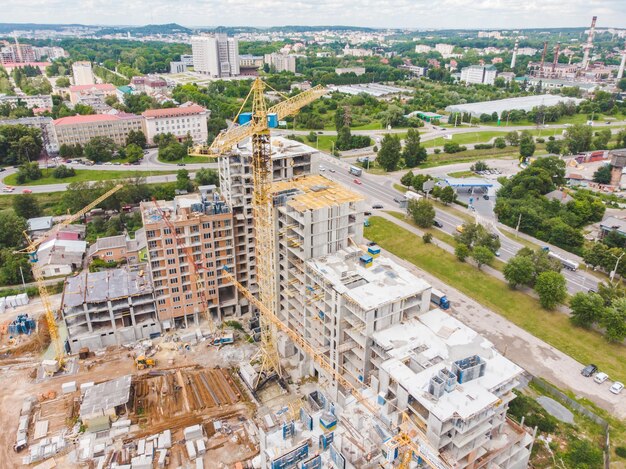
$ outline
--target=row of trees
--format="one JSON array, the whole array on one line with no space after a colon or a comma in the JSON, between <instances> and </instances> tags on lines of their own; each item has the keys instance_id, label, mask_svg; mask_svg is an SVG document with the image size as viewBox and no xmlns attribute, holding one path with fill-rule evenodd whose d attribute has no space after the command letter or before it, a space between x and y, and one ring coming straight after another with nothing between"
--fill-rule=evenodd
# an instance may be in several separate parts
<instances>
[{"instance_id":1,"label":"row of trees","mask_svg":"<svg viewBox=\"0 0 626 469\"><path fill-rule=\"evenodd\" d=\"M417 166L426 161L428 155L426 150L421 144L421 138L418 130L414 129L408 129L403 148L398 136L394 134L386 134L381 141L381 146L378 151L376 160L379 166L388 171L393 171L399 168L402 163L406 167L412 168Z\"/></svg>"},{"instance_id":2,"label":"row of trees","mask_svg":"<svg viewBox=\"0 0 626 469\"><path fill-rule=\"evenodd\" d=\"M498 236L491 233L482 225L475 223L466 223L462 225L462 231L454 236L457 244L455 250L455 254L460 261L464 262L469 256L475 261L479 269L484 265L490 265L495 258L496 254L500 248L500 242Z\"/></svg>"},{"instance_id":3,"label":"row of trees","mask_svg":"<svg viewBox=\"0 0 626 469\"><path fill-rule=\"evenodd\" d=\"M42 147L41 130L21 125L0 125L0 165L13 165L27 162L37 159L41 153Z\"/></svg>"},{"instance_id":4,"label":"row of trees","mask_svg":"<svg viewBox=\"0 0 626 469\"><path fill-rule=\"evenodd\" d=\"M415 191L421 193L427 193L424 189L424 183L430 180L434 180L432 176L425 174L420 174L414 175L412 171L408 171L401 179L401 184L407 188L411 188ZM430 196L441 201L442 202L447 205L454 202L457 197L456 193L451 186L442 187L438 185L434 185L428 194Z\"/></svg>"},{"instance_id":5,"label":"row of trees","mask_svg":"<svg viewBox=\"0 0 626 469\"><path fill-rule=\"evenodd\" d=\"M571 322L578 326L586 328L598 327L604 329L604 336L607 341L621 343L626 337L626 290L620 286L608 284L600 284L598 288L598 292L578 292L570 299L570 306L572 313L570 317Z\"/></svg>"}]
</instances>

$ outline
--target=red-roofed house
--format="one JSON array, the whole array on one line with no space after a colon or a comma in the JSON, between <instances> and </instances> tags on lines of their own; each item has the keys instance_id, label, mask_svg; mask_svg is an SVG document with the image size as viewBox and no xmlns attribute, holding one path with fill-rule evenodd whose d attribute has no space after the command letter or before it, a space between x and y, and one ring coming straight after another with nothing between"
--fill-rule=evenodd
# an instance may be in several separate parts
<instances>
[{"instance_id":1,"label":"red-roofed house","mask_svg":"<svg viewBox=\"0 0 626 469\"><path fill-rule=\"evenodd\" d=\"M143 126L143 117L133 114L121 113L111 115L107 114L81 115L71 116L58 119L53 122L59 145L80 143L82 146L92 138L98 136L104 136L112 138L117 145L125 145L126 137L131 130L140 131L144 131Z\"/></svg>"},{"instance_id":2,"label":"red-roofed house","mask_svg":"<svg viewBox=\"0 0 626 469\"><path fill-rule=\"evenodd\" d=\"M85 97L99 97L103 102L106 97L111 95L116 96L117 88L111 84L92 84L90 85L73 85L69 87L70 95L70 99L71 103L75 104L79 102L80 98Z\"/></svg>"},{"instance_id":3,"label":"red-roofed house","mask_svg":"<svg viewBox=\"0 0 626 469\"><path fill-rule=\"evenodd\" d=\"M160 134L171 133L181 141L189 134L195 143L205 143L208 138L207 120L210 116L210 111L194 103L188 102L176 108L158 109L151 109L141 113L145 120L145 127L148 144L152 144L155 135Z\"/></svg>"}]
</instances>

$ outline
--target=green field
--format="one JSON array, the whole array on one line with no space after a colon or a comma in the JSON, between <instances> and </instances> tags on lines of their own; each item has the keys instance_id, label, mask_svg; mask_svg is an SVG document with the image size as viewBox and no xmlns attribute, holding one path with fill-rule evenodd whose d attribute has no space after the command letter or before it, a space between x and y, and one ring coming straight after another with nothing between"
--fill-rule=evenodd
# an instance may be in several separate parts
<instances>
[{"instance_id":1,"label":"green field","mask_svg":"<svg viewBox=\"0 0 626 469\"><path fill-rule=\"evenodd\" d=\"M158 157L156 158L159 162L167 164L176 165L180 163L191 164L200 164L216 162L215 158L202 157L198 156L185 156L182 160L170 161L164 160Z\"/></svg>"},{"instance_id":2,"label":"green field","mask_svg":"<svg viewBox=\"0 0 626 469\"><path fill-rule=\"evenodd\" d=\"M14 186L31 186L53 184L60 184L84 181L97 181L128 178L140 176L142 177L171 174L176 173L171 171L134 171L112 170L88 170L76 169L76 175L68 178L59 179L52 177L52 170L44 169L42 178L34 181L28 181L23 184L17 184L17 174L12 174L6 177L3 181L4 184Z\"/></svg>"},{"instance_id":3,"label":"green field","mask_svg":"<svg viewBox=\"0 0 626 469\"><path fill-rule=\"evenodd\" d=\"M474 172L469 170L464 170L466 171L462 171L452 172L448 173L448 176L452 177L461 178L473 177L477 175Z\"/></svg>"},{"instance_id":4,"label":"green field","mask_svg":"<svg viewBox=\"0 0 626 469\"><path fill-rule=\"evenodd\" d=\"M543 310L537 299L518 291L510 289L507 284L465 263L461 263L451 254L431 244L424 244L421 238L380 217L370 217L371 226L365 229L365 237L378 243L385 249L426 271L531 333L582 363L595 363L613 379L624 381L626 377L626 346L609 343L598 333L573 326L565 314Z\"/></svg>"},{"instance_id":5,"label":"green field","mask_svg":"<svg viewBox=\"0 0 626 469\"><path fill-rule=\"evenodd\" d=\"M453 142L461 145L481 143L488 143L493 138L503 136L507 133L503 131L478 131L474 132L451 134L452 138L448 140L442 137L438 137L432 140L424 141L423 146L427 148L442 146L447 142Z\"/></svg>"}]
</instances>

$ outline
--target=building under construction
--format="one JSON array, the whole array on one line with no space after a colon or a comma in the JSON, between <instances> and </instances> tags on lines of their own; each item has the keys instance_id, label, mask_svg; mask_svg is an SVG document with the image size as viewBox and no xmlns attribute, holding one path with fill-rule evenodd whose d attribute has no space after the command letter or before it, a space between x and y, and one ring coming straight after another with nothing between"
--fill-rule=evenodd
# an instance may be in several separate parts
<instances>
[{"instance_id":1,"label":"building under construction","mask_svg":"<svg viewBox=\"0 0 626 469\"><path fill-rule=\"evenodd\" d=\"M149 271L143 265L130 268L111 269L98 272L85 272L66 279L62 299L62 317L68 332L68 343L71 353L77 353L84 346L94 351L112 345L122 345L150 338L151 335L160 333L161 329L157 317L154 293Z\"/></svg>"}]
</instances>

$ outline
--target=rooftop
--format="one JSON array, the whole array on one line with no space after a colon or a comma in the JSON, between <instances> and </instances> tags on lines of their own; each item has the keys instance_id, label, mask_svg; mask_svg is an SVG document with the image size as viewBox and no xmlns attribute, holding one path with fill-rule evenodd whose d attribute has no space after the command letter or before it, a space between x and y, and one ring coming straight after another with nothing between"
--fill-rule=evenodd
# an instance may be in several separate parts
<instances>
[{"instance_id":1,"label":"rooftop","mask_svg":"<svg viewBox=\"0 0 626 469\"><path fill-rule=\"evenodd\" d=\"M626 220L612 216L609 216L600 222L600 227L606 230L615 230L621 233L626 234Z\"/></svg>"},{"instance_id":2,"label":"rooftop","mask_svg":"<svg viewBox=\"0 0 626 469\"><path fill-rule=\"evenodd\" d=\"M69 116L57 119L52 123L56 126L84 124L100 122L115 121L123 119L141 118L138 115L120 112L115 114L104 114L82 115Z\"/></svg>"},{"instance_id":3,"label":"rooftop","mask_svg":"<svg viewBox=\"0 0 626 469\"><path fill-rule=\"evenodd\" d=\"M545 195L546 198L550 200L557 200L562 203L566 204L574 200L575 199L566 192L567 191L557 189L553 191L546 194Z\"/></svg>"},{"instance_id":4,"label":"rooftop","mask_svg":"<svg viewBox=\"0 0 626 469\"><path fill-rule=\"evenodd\" d=\"M481 336L475 331L443 311L435 309L418 317L375 333L373 337L376 344L384 349L390 358L382 363L381 367L415 399L441 421L457 418L467 419L486 408L497 403L499 399L493 392L498 388L514 379L523 372L521 368L500 354L491 342ZM429 385L432 378L445 368L451 370L454 362L478 355L485 362L484 375L461 383L449 392L445 392L438 398L429 393Z\"/></svg>"},{"instance_id":5,"label":"rooftop","mask_svg":"<svg viewBox=\"0 0 626 469\"><path fill-rule=\"evenodd\" d=\"M359 305L365 310L370 310L379 306L421 293L429 289L430 285L422 279L416 277L409 271L392 260L384 257L375 258L371 267L367 268L362 265L358 258L364 253L360 248L350 247L326 256L309 260L307 264L309 269L315 271L331 283L336 291Z\"/></svg>"},{"instance_id":6,"label":"rooftop","mask_svg":"<svg viewBox=\"0 0 626 469\"><path fill-rule=\"evenodd\" d=\"M198 105L192 104L194 105L190 105L173 108L157 109L150 109L143 112L142 115L147 118L161 118L182 116L202 114L207 112L206 109Z\"/></svg>"},{"instance_id":7,"label":"rooftop","mask_svg":"<svg viewBox=\"0 0 626 469\"><path fill-rule=\"evenodd\" d=\"M116 87L114 85L106 83L101 84L97 84L77 85L71 85L69 88L70 92L77 92L94 90L101 91L115 91Z\"/></svg>"},{"instance_id":8,"label":"rooftop","mask_svg":"<svg viewBox=\"0 0 626 469\"><path fill-rule=\"evenodd\" d=\"M363 197L359 194L350 190L344 185L330 180L322 176L316 175L302 177L291 181L283 181L277 182L272 185L272 189L275 199L280 199L283 195L286 201L286 205L291 207L300 212L319 209L345 203L362 201Z\"/></svg>"},{"instance_id":9,"label":"rooftop","mask_svg":"<svg viewBox=\"0 0 626 469\"><path fill-rule=\"evenodd\" d=\"M489 114L495 112L500 115L503 111L516 110L522 110L529 111L538 106L553 106L561 102L567 103L572 102L577 104L583 100L580 99L546 94L544 95L537 95L520 97L489 101L462 104L458 104L447 106L445 110L449 112L465 112L477 116L484 113Z\"/></svg>"},{"instance_id":10,"label":"rooftop","mask_svg":"<svg viewBox=\"0 0 626 469\"><path fill-rule=\"evenodd\" d=\"M163 219L162 213L165 213L168 218L173 222L186 220L195 215L215 215L230 214L230 209L217 193L206 193L204 194L189 194L176 196L173 201L157 201L158 209L154 202L142 202L140 205L145 224L158 223Z\"/></svg>"},{"instance_id":11,"label":"rooftop","mask_svg":"<svg viewBox=\"0 0 626 469\"><path fill-rule=\"evenodd\" d=\"M84 271L77 275L66 279L62 301L62 308L75 307L87 303L97 303L120 298L152 292L152 285L148 274L142 270L131 270L127 268L109 269L98 272L92 272Z\"/></svg>"},{"instance_id":12,"label":"rooftop","mask_svg":"<svg viewBox=\"0 0 626 469\"><path fill-rule=\"evenodd\" d=\"M74 265L79 266L82 262L82 258L86 250L87 245L86 241L58 239L54 238L42 243L37 251L40 265Z\"/></svg>"},{"instance_id":13,"label":"rooftop","mask_svg":"<svg viewBox=\"0 0 626 469\"><path fill-rule=\"evenodd\" d=\"M86 390L80 408L80 417L83 418L106 411L113 408L127 403L130 395L131 375L126 376L95 385Z\"/></svg>"},{"instance_id":14,"label":"rooftop","mask_svg":"<svg viewBox=\"0 0 626 469\"><path fill-rule=\"evenodd\" d=\"M40 217L28 219L28 231L37 231L48 230L52 227L53 223L53 216L43 216L45 217Z\"/></svg>"}]
</instances>

